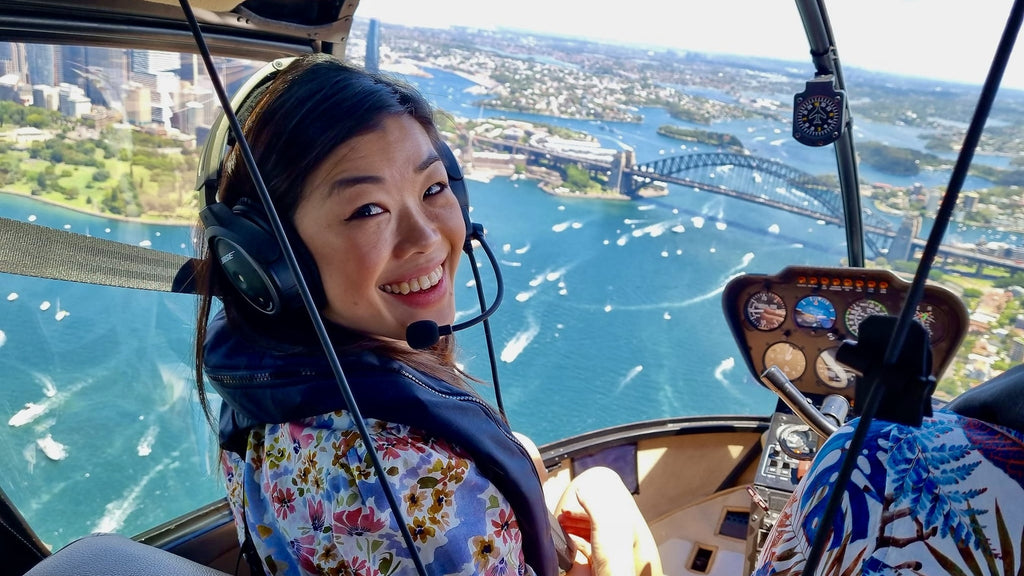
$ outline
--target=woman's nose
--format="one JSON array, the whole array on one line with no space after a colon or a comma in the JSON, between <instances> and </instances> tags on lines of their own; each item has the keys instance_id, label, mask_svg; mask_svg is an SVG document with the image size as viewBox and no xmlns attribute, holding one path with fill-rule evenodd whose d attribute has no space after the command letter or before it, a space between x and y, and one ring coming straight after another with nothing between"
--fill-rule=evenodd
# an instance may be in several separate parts
<instances>
[{"instance_id":1,"label":"woman's nose","mask_svg":"<svg viewBox=\"0 0 1024 576\"><path fill-rule=\"evenodd\" d=\"M400 223L398 233L400 239L398 245L399 251L403 254L427 253L435 246L442 236L437 222L423 211L414 209L407 212L407 216Z\"/></svg>"}]
</instances>

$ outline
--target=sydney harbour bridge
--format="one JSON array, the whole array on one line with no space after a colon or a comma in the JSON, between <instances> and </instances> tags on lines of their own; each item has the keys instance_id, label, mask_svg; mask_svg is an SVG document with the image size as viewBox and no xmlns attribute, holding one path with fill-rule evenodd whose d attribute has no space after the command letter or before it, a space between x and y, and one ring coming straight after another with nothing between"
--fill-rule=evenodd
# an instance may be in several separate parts
<instances>
[{"instance_id":1,"label":"sydney harbour bridge","mask_svg":"<svg viewBox=\"0 0 1024 576\"><path fill-rule=\"evenodd\" d=\"M607 177L610 189L631 197L638 197L643 188L657 182L672 184L761 204L840 226L844 225L843 207L838 185L776 161L761 157L727 152L697 153L664 158L637 164L632 150L616 152L610 163L605 159L587 159L499 139L473 137L476 141L514 153L526 155L528 164L553 165L575 164L595 176ZM886 255L899 231L890 221L866 211L863 215L866 248L876 256Z\"/></svg>"},{"instance_id":2,"label":"sydney harbour bridge","mask_svg":"<svg viewBox=\"0 0 1024 576\"><path fill-rule=\"evenodd\" d=\"M524 155L528 164L554 167L574 164L600 180L607 178L609 189L630 197L640 197L644 188L660 182L735 198L798 214L839 226L844 226L844 210L837 183L767 158L731 152L696 153L663 158L637 164L633 150L617 151L612 157L586 158L522 144L514 141L473 136L473 140L491 148ZM898 227L888 220L865 209L862 214L865 246L870 257L884 256L891 260L914 260L916 253L925 243L917 235L921 224L920 219L905 218ZM1024 271L1022 261L943 244L937 251L941 259L937 266L943 269L947 262L968 262L976 266L976 273L981 274L986 266L1008 269L1012 272Z\"/></svg>"}]
</instances>

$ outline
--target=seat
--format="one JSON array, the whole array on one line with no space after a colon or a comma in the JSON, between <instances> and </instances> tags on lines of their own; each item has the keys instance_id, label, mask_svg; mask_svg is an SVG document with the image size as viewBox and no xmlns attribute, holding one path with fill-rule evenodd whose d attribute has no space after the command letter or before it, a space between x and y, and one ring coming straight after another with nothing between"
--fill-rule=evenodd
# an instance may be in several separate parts
<instances>
[{"instance_id":1,"label":"seat","mask_svg":"<svg viewBox=\"0 0 1024 576\"><path fill-rule=\"evenodd\" d=\"M961 394L947 404L946 409L975 419L1006 427L1024 433L1024 363L1010 369L990 380Z\"/></svg>"},{"instance_id":2,"label":"seat","mask_svg":"<svg viewBox=\"0 0 1024 576\"><path fill-rule=\"evenodd\" d=\"M118 534L96 534L73 541L40 562L27 572L24 576L228 576L227 574L152 546L147 545Z\"/></svg>"},{"instance_id":3,"label":"seat","mask_svg":"<svg viewBox=\"0 0 1024 576\"><path fill-rule=\"evenodd\" d=\"M834 485L854 432L852 425L841 428L827 440L776 523L760 556L755 576L776 576L803 573L814 535L821 529L830 532L817 573L894 574L982 573L981 565L987 563L990 573L1021 574L1024 569L1024 509L1019 506L1024 497L1024 364L966 392L923 420L921 427L881 420L871 422L857 457L854 472L846 487ZM846 492L830 526L822 525L827 496L837 488Z\"/></svg>"}]
</instances>

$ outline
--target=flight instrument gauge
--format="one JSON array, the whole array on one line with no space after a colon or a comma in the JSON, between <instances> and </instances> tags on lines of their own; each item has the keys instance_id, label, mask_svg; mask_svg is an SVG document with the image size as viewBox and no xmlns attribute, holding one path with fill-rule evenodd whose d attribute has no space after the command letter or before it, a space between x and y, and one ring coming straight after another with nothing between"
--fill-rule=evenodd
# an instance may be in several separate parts
<instances>
[{"instance_id":1,"label":"flight instrument gauge","mask_svg":"<svg viewBox=\"0 0 1024 576\"><path fill-rule=\"evenodd\" d=\"M745 306L745 315L748 322L757 329L763 331L770 331L779 327L785 319L787 314L785 303L779 295L768 290L763 290L750 296L747 300Z\"/></svg>"},{"instance_id":2,"label":"flight instrument gauge","mask_svg":"<svg viewBox=\"0 0 1024 576\"><path fill-rule=\"evenodd\" d=\"M807 328L813 328L830 329L835 324L836 318L836 310L833 304L829 300L822 296L812 295L802 299L795 305L794 314L794 321L799 326Z\"/></svg>"},{"instance_id":3,"label":"flight instrument gauge","mask_svg":"<svg viewBox=\"0 0 1024 576\"><path fill-rule=\"evenodd\" d=\"M855 384L856 374L850 369L836 360L836 353L839 347L834 347L822 351L819 355L815 363L815 370L818 377L825 385L832 388L843 389Z\"/></svg>"},{"instance_id":4,"label":"flight instrument gauge","mask_svg":"<svg viewBox=\"0 0 1024 576\"><path fill-rule=\"evenodd\" d=\"M919 321L926 329L929 335L930 343L934 344L942 341L945 335L945 319L940 310L931 304L922 303L917 306L915 314L915 319Z\"/></svg>"},{"instance_id":5,"label":"flight instrument gauge","mask_svg":"<svg viewBox=\"0 0 1024 576\"><path fill-rule=\"evenodd\" d=\"M835 90L832 76L828 75L807 82L805 91L794 96L793 121L793 136L801 143L811 146L822 146L830 144L839 139L845 124L845 105L843 92Z\"/></svg>"},{"instance_id":6,"label":"flight instrument gauge","mask_svg":"<svg viewBox=\"0 0 1024 576\"><path fill-rule=\"evenodd\" d=\"M887 315L889 310L880 302L869 298L865 298L857 301L849 306L844 317L846 326L850 333L855 337L859 335L859 326L861 322L869 316L878 315Z\"/></svg>"},{"instance_id":7,"label":"flight instrument gauge","mask_svg":"<svg viewBox=\"0 0 1024 576\"><path fill-rule=\"evenodd\" d=\"M764 353L764 365L766 369L774 365L780 369L791 381L796 379L803 375L807 363L806 358L802 350L790 342L784 341L780 341L770 346Z\"/></svg>"}]
</instances>

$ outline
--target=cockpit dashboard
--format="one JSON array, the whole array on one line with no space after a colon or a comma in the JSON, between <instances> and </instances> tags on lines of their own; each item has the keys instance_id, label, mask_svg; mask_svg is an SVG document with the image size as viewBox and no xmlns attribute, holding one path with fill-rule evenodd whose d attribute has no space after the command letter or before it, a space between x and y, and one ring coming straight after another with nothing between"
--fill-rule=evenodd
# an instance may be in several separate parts
<instances>
[{"instance_id":1,"label":"cockpit dashboard","mask_svg":"<svg viewBox=\"0 0 1024 576\"><path fill-rule=\"evenodd\" d=\"M734 278L724 287L723 302L725 316L749 370L757 377L772 365L777 366L801 392L813 397L839 393L853 403L856 373L836 360L836 351L845 340L857 340L860 322L871 315L898 315L911 284L888 270L860 268L835 268L795 266L786 268L776 275L748 274ZM951 362L968 328L968 315L962 300L950 290L928 282L914 317L929 333L933 376L939 378Z\"/></svg>"}]
</instances>

